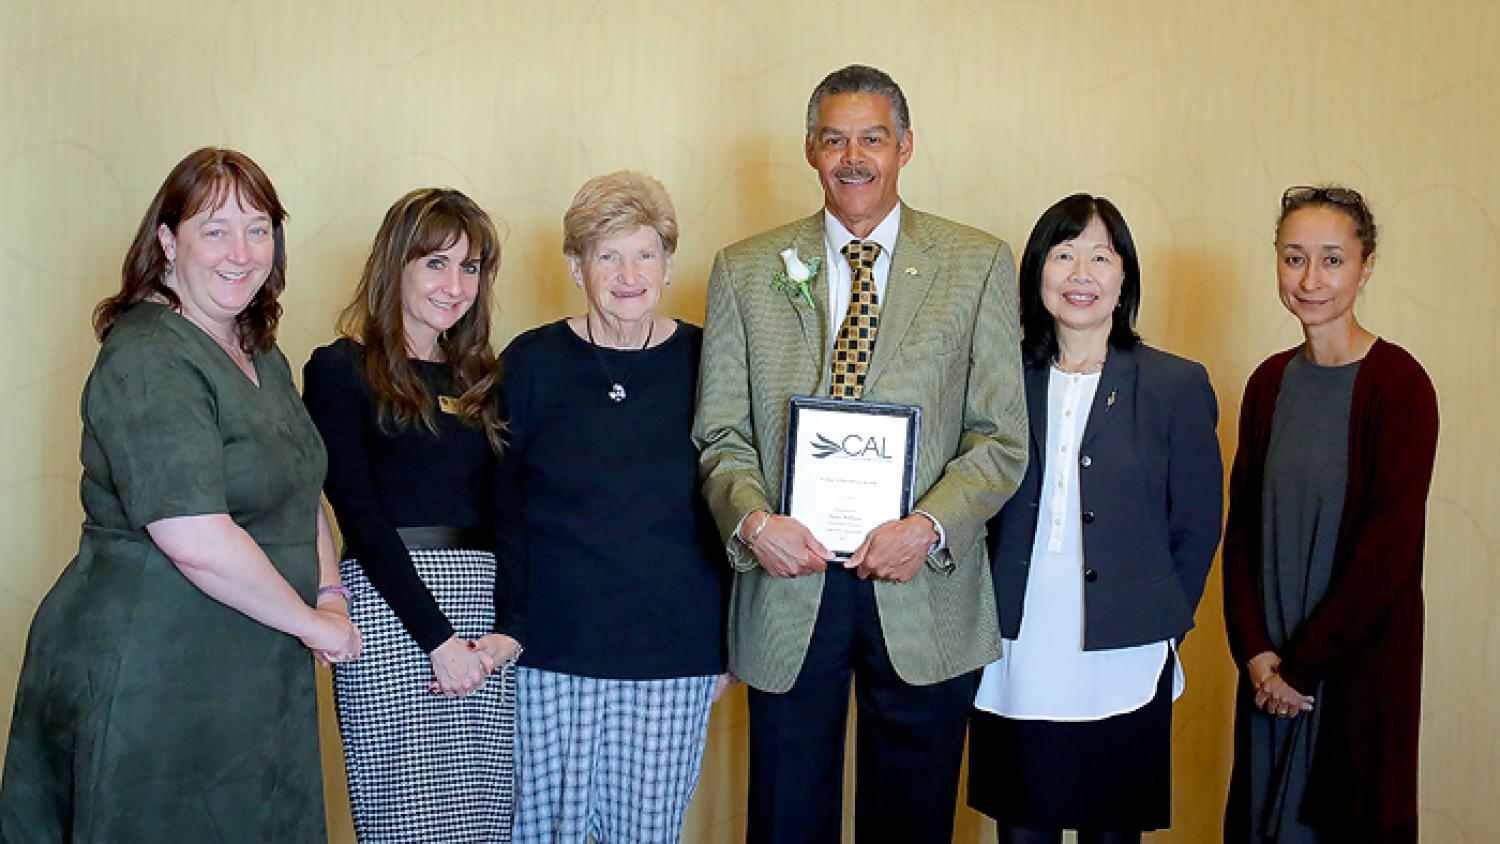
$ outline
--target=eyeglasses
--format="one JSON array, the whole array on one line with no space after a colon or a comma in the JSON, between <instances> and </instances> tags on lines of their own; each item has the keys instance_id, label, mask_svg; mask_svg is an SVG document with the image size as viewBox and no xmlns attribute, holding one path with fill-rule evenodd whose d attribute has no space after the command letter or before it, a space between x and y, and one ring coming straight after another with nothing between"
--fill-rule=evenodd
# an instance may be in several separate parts
<instances>
[{"instance_id":1,"label":"eyeglasses","mask_svg":"<svg viewBox=\"0 0 1500 844\"><path fill-rule=\"evenodd\" d=\"M1285 190L1281 199L1281 207L1285 210L1308 203L1326 203L1353 208L1362 208L1366 205L1361 194L1353 189L1338 187L1319 187L1302 185L1289 187Z\"/></svg>"}]
</instances>

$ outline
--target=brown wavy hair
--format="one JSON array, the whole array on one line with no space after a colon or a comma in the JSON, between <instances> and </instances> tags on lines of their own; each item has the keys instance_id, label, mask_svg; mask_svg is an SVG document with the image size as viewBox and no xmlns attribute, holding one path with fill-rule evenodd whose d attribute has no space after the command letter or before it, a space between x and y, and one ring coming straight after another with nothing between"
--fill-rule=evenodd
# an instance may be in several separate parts
<instances>
[{"instance_id":1,"label":"brown wavy hair","mask_svg":"<svg viewBox=\"0 0 1500 844\"><path fill-rule=\"evenodd\" d=\"M496 453L502 451L504 426L492 394L500 371L490 343L492 288L502 255L496 228L487 213L460 191L427 187L407 193L388 210L379 229L352 301L344 308L338 320L338 332L363 344L363 374L377 401L379 424L384 428L419 426L436 433L432 398L410 362L402 309L403 271L409 262L451 247L462 235L468 237L470 258L479 257L480 269L476 299L467 313L439 337L439 344L459 394L457 415L464 424L482 430Z\"/></svg>"},{"instance_id":2,"label":"brown wavy hair","mask_svg":"<svg viewBox=\"0 0 1500 844\"><path fill-rule=\"evenodd\" d=\"M93 327L100 342L106 337L116 320L138 302L156 295L180 312L182 300L164 281L168 263L158 239L158 230L163 224L176 234L180 223L206 209L217 209L236 197L242 205L269 215L273 226L274 256L271 271L258 293L236 317L235 332L241 349L247 353L267 351L274 345L276 329L282 312L278 299L286 284L286 251L283 225L287 215L267 174L251 159L236 150L207 147L194 151L180 161L167 176L144 215L123 263L121 290L96 304L93 314Z\"/></svg>"}]
</instances>

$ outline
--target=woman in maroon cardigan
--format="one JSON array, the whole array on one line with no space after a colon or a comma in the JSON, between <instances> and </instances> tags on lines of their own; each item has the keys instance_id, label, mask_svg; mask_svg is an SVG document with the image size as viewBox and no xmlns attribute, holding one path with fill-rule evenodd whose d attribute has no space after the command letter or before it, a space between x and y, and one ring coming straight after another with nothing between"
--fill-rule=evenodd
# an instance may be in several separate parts
<instances>
[{"instance_id":1,"label":"woman in maroon cardigan","mask_svg":"<svg viewBox=\"0 0 1500 844\"><path fill-rule=\"evenodd\" d=\"M1230 509L1223 554L1225 609L1231 651L1242 672L1236 717L1234 770L1225 822L1226 842L1307 841L1415 842L1417 837L1417 760L1423 621L1421 581L1426 504L1439 428L1435 392L1424 370L1408 352L1368 332L1352 313L1355 300L1374 270L1376 229L1372 214L1357 191L1336 187L1294 187L1283 195L1276 240L1280 299L1302 323L1305 343L1265 360L1249 379L1241 411L1239 446L1230 479Z\"/></svg>"}]
</instances>

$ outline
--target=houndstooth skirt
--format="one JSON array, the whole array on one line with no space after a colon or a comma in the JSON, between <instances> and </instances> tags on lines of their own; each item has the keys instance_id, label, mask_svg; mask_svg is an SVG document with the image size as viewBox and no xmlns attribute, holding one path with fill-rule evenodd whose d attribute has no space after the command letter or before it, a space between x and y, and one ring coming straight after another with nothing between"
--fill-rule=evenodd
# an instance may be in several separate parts
<instances>
[{"instance_id":1,"label":"houndstooth skirt","mask_svg":"<svg viewBox=\"0 0 1500 844\"><path fill-rule=\"evenodd\" d=\"M334 666L334 694L344 753L355 832L361 844L428 842L490 844L510 841L513 807L515 723L515 664L498 668L481 689L463 698L448 699L427 690L434 676L430 659L417 645L353 559L341 562L341 576L354 595L351 616L363 636L363 654L358 660ZM494 611L495 558L490 552L464 549L412 549L410 553L418 573L461 638L473 639L492 631Z\"/></svg>"}]
</instances>

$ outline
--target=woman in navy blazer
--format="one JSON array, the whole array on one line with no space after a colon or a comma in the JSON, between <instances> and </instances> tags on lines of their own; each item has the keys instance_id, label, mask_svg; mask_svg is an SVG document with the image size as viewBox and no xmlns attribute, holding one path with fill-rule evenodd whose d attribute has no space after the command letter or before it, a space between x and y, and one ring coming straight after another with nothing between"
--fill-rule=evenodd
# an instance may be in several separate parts
<instances>
[{"instance_id":1,"label":"woman in navy blazer","mask_svg":"<svg viewBox=\"0 0 1500 844\"><path fill-rule=\"evenodd\" d=\"M1122 216L1107 199L1077 193L1058 202L1036 224L1023 255L1019 277L1026 387L1031 433L1029 465L1019 490L990 524L992 560L1004 656L986 668L975 706L970 741L969 804L997 819L1000 842L1057 842L1065 829L1077 829L1081 843L1139 841L1141 832L1170 825L1170 705L1184 685L1174 648L1190 629L1221 534L1223 468L1216 434L1217 404L1203 366L1143 345L1132 327L1140 302L1140 270L1133 240Z\"/></svg>"}]
</instances>

